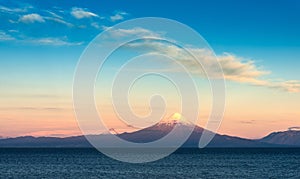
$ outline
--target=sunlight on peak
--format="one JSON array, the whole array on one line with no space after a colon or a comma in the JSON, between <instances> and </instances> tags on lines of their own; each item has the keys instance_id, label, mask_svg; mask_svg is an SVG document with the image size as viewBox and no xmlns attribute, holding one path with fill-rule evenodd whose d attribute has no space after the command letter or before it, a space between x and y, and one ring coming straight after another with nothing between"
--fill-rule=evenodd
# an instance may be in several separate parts
<instances>
[{"instance_id":1,"label":"sunlight on peak","mask_svg":"<svg viewBox=\"0 0 300 179\"><path fill-rule=\"evenodd\" d=\"M176 112L176 113L173 114L171 118L177 120L178 120L182 119L182 115L181 114Z\"/></svg>"}]
</instances>

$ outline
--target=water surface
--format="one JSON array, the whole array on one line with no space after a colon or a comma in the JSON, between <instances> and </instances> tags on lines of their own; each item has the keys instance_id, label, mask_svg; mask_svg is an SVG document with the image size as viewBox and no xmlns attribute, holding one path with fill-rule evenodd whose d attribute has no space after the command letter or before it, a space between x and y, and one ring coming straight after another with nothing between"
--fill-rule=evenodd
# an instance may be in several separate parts
<instances>
[{"instance_id":1,"label":"water surface","mask_svg":"<svg viewBox=\"0 0 300 179\"><path fill-rule=\"evenodd\" d=\"M291 177L300 178L300 149L295 148L271 149L207 149L203 150L197 149L182 149L171 155L158 161L144 164L129 164L113 160L100 153L94 149L57 149L53 148L25 149L21 148L17 149L10 148L6 149L2 148L0 151L0 178L91 178L143 178L147 177L156 178L215 178L284 178Z\"/></svg>"}]
</instances>

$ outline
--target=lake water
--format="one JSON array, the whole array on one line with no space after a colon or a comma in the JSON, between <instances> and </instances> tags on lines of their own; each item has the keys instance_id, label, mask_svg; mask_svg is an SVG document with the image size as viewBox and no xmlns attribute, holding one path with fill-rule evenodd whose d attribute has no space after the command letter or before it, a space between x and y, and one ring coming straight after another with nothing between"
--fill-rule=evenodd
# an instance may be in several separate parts
<instances>
[{"instance_id":1,"label":"lake water","mask_svg":"<svg viewBox=\"0 0 300 179\"><path fill-rule=\"evenodd\" d=\"M0 178L117 178L206 178L285 178L289 177L294 178L300 178L300 149L286 149L207 149L203 150L195 149L182 149L171 155L158 161L144 164L129 164L113 160L93 149L0 149Z\"/></svg>"}]
</instances>

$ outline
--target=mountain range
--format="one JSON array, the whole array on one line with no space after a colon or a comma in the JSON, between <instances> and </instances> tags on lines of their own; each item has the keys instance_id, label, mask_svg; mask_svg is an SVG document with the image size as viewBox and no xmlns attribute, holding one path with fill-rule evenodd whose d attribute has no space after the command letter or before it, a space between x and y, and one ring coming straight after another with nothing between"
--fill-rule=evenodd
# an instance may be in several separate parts
<instances>
[{"instance_id":1,"label":"mountain range","mask_svg":"<svg viewBox=\"0 0 300 179\"><path fill-rule=\"evenodd\" d=\"M190 129L190 127L194 127L194 128L190 136L182 146L188 148L193 148L197 147L200 138L202 134L205 129L198 126L194 126L178 114L175 114L169 118L158 123L152 126L135 132L127 133L115 134L119 137L125 140L138 143L144 143L154 141L161 138L166 135L177 125L180 132L184 132ZM296 130L287 130L289 131L274 132L260 139L255 140L226 135L216 134L210 143L205 147L212 148L244 148L251 147L249 148L264 147L300 147L300 131ZM8 138L0 138L0 147L92 147L91 145L84 136L75 136L62 138L56 137L44 137L22 136L24 137ZM100 137L105 140L105 134L99 134ZM88 137L98 137L98 135L91 136ZM176 138L171 138L171 140L176 140Z\"/></svg>"}]
</instances>

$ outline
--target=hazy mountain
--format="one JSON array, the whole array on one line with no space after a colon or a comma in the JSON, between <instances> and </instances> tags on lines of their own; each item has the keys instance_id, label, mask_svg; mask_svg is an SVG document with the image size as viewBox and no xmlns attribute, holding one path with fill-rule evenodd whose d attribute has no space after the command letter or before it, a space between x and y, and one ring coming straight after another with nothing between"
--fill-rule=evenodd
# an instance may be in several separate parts
<instances>
[{"instance_id":1,"label":"hazy mountain","mask_svg":"<svg viewBox=\"0 0 300 179\"><path fill-rule=\"evenodd\" d=\"M187 131L192 130L192 132L190 136L187 140L181 147L198 147L198 143L202 134L205 129L198 126L193 126L190 122L184 119L180 114L176 113L169 118L168 118L150 127L137 131L130 133L126 133L118 134L118 137L122 138L126 140L138 143L144 143L154 141L163 137L169 133L177 124L178 133L169 140L178 140L177 136L179 136ZM216 134L212 141L208 145L207 147L283 147L286 145L296 145L300 146L300 140L298 140L300 136L300 132L296 131L288 131L282 132L273 133L259 140L253 140L236 137L225 135ZM62 138L52 137L38 137L27 136L23 137L11 138L4 139L0 139L0 147L91 147L91 146L84 136L78 136ZM109 138L105 135L101 135L102 140L109 140ZM96 136L89 136L92 137L98 137ZM195 129L191 129L192 126Z\"/></svg>"},{"instance_id":2,"label":"hazy mountain","mask_svg":"<svg viewBox=\"0 0 300 179\"><path fill-rule=\"evenodd\" d=\"M62 138L52 137L36 137L28 136L25 136L21 137L1 139L0 140L0 147L89 147L91 146L85 138L84 136L78 136Z\"/></svg>"},{"instance_id":3,"label":"hazy mountain","mask_svg":"<svg viewBox=\"0 0 300 179\"><path fill-rule=\"evenodd\" d=\"M266 143L275 144L286 145L295 146L299 146L300 148L300 131L298 130L290 130L286 131L274 132L259 140L258 141Z\"/></svg>"},{"instance_id":4,"label":"hazy mountain","mask_svg":"<svg viewBox=\"0 0 300 179\"><path fill-rule=\"evenodd\" d=\"M188 121L182 117L176 112L174 115L167 119L162 121L155 125L145 129L138 131L130 133L124 133L119 135L120 137L129 141L141 143L149 142L154 141L161 138L169 133L175 126L175 125L179 125L179 132L184 132L189 131L191 127L194 127L193 131L189 138L183 145L183 147L197 147L201 136L204 129L198 126L194 126ZM269 147L274 146L270 144L257 141L224 135L216 134L212 141L211 141L207 147ZM176 138L172 139L176 141Z\"/></svg>"}]
</instances>

